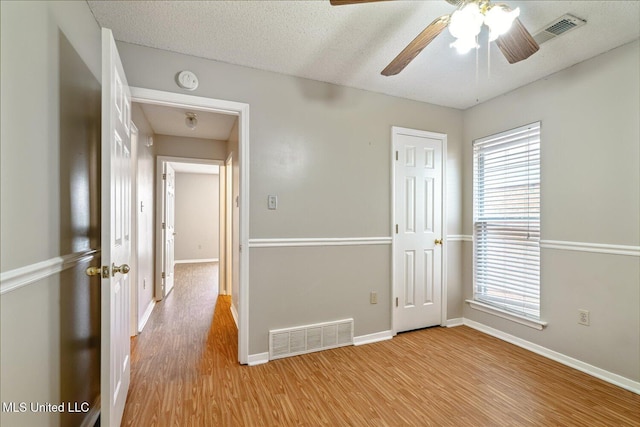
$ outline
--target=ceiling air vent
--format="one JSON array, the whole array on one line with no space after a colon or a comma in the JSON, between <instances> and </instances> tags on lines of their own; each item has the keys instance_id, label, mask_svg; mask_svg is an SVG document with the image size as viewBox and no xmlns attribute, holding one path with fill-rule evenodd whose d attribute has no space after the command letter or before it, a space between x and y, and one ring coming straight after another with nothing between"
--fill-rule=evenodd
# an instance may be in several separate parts
<instances>
[{"instance_id":1,"label":"ceiling air vent","mask_svg":"<svg viewBox=\"0 0 640 427\"><path fill-rule=\"evenodd\" d=\"M568 32L587 23L585 22L587 21L569 14L566 14L556 19L544 27L544 29L535 34L534 37L535 41L540 45L550 40Z\"/></svg>"}]
</instances>

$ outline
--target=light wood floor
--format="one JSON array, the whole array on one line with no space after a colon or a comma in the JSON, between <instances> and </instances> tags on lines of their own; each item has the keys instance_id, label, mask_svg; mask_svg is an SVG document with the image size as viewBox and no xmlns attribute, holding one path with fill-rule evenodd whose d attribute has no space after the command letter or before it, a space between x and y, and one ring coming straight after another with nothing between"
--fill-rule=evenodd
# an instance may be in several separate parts
<instances>
[{"instance_id":1,"label":"light wood floor","mask_svg":"<svg viewBox=\"0 0 640 427\"><path fill-rule=\"evenodd\" d=\"M229 310L229 297L217 297L216 265L178 265L175 289L164 302L157 305L143 333L132 341L132 378L122 426L518 426L640 426L640 396L466 327L436 328L402 334L389 341L356 347L347 347L279 360L252 367L237 365L237 331Z\"/></svg>"}]
</instances>

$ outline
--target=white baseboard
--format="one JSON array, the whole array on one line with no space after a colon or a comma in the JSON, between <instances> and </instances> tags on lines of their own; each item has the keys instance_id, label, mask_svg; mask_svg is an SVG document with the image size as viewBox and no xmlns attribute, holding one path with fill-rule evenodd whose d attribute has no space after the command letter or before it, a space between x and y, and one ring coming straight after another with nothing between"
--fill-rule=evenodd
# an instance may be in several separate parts
<instances>
[{"instance_id":1,"label":"white baseboard","mask_svg":"<svg viewBox=\"0 0 640 427\"><path fill-rule=\"evenodd\" d=\"M269 362L269 355L268 351L263 353L256 354L250 355L248 357L248 365L250 366L254 366L262 364Z\"/></svg>"},{"instance_id":2,"label":"white baseboard","mask_svg":"<svg viewBox=\"0 0 640 427\"><path fill-rule=\"evenodd\" d=\"M207 258L203 259L194 259L174 260L175 265L176 264L185 264L198 263L202 263L219 262L219 258Z\"/></svg>"},{"instance_id":3,"label":"white baseboard","mask_svg":"<svg viewBox=\"0 0 640 427\"><path fill-rule=\"evenodd\" d=\"M393 336L392 331L388 330L387 331L383 331L371 334L364 335L353 338L353 342L354 346L364 345L391 339Z\"/></svg>"},{"instance_id":4,"label":"white baseboard","mask_svg":"<svg viewBox=\"0 0 640 427\"><path fill-rule=\"evenodd\" d=\"M560 353L522 339L485 325L465 318L463 324L479 331L495 337L565 365L635 393L640 395L640 383L586 363Z\"/></svg>"},{"instance_id":5,"label":"white baseboard","mask_svg":"<svg viewBox=\"0 0 640 427\"><path fill-rule=\"evenodd\" d=\"M231 303L230 308L231 313L237 328L238 328L238 315L237 310L233 304L234 303Z\"/></svg>"},{"instance_id":6,"label":"white baseboard","mask_svg":"<svg viewBox=\"0 0 640 427\"><path fill-rule=\"evenodd\" d=\"M452 319L447 319L444 325L446 327L455 327L464 325L464 318L456 318Z\"/></svg>"},{"instance_id":7,"label":"white baseboard","mask_svg":"<svg viewBox=\"0 0 640 427\"><path fill-rule=\"evenodd\" d=\"M138 324L138 333L142 332L142 331L148 320L155 306L155 300L151 300Z\"/></svg>"}]
</instances>

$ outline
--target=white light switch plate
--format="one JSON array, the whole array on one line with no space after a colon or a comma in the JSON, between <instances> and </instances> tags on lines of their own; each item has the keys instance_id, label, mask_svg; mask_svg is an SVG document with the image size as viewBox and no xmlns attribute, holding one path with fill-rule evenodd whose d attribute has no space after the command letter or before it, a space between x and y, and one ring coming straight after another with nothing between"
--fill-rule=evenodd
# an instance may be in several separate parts
<instances>
[{"instance_id":1,"label":"white light switch plate","mask_svg":"<svg viewBox=\"0 0 640 427\"><path fill-rule=\"evenodd\" d=\"M277 208L277 196L275 195L269 195L268 198L268 209L271 210L276 210Z\"/></svg>"}]
</instances>

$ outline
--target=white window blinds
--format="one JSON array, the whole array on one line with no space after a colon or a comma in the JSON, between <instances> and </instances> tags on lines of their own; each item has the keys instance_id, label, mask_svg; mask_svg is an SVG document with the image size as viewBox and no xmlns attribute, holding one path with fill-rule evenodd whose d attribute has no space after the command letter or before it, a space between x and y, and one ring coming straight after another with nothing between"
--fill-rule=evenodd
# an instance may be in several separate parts
<instances>
[{"instance_id":1,"label":"white window blinds","mask_svg":"<svg viewBox=\"0 0 640 427\"><path fill-rule=\"evenodd\" d=\"M540 121L526 126L474 141L474 299L507 311L538 320L540 313Z\"/></svg>"}]
</instances>

